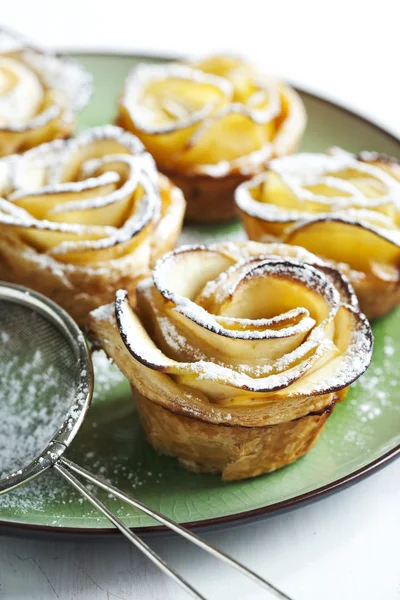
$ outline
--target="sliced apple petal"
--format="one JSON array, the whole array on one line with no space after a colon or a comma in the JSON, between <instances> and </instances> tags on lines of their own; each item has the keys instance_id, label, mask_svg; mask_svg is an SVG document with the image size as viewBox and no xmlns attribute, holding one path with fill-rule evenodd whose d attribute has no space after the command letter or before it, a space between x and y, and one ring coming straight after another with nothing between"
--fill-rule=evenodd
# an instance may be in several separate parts
<instances>
[{"instance_id":1,"label":"sliced apple petal","mask_svg":"<svg viewBox=\"0 0 400 600\"><path fill-rule=\"evenodd\" d=\"M230 173L257 173L272 155L278 155L291 149L304 127L305 115L301 102L295 93L285 93L286 88L271 78L261 77L244 61L216 57L209 60L191 64L141 65L133 68L127 79L119 110L118 122L139 136L158 163L171 172L186 172L222 177Z\"/></svg>"},{"instance_id":2,"label":"sliced apple petal","mask_svg":"<svg viewBox=\"0 0 400 600\"><path fill-rule=\"evenodd\" d=\"M113 202L99 203L97 206L90 202L85 205L79 202L79 206L73 201L53 211L48 215L48 219L54 222L67 223L77 223L100 226L111 226L119 229L127 219L132 211L132 197L128 195L129 196Z\"/></svg>"},{"instance_id":3,"label":"sliced apple petal","mask_svg":"<svg viewBox=\"0 0 400 600\"><path fill-rule=\"evenodd\" d=\"M124 290L120 290L116 293L115 308L115 313L118 327L125 346L134 357L145 366L160 371L166 371L174 366L175 362L164 355L157 347L148 335L141 322L130 306L128 293Z\"/></svg>"},{"instance_id":4,"label":"sliced apple petal","mask_svg":"<svg viewBox=\"0 0 400 600\"><path fill-rule=\"evenodd\" d=\"M188 298L194 298L208 280L213 279L222 271L234 263L234 260L227 254L211 249L204 252L204 247L200 246L197 249L190 246L187 253L184 247L180 248L179 252L172 252L159 260L155 266L153 273L153 278L156 288L169 300L174 301L174 296L177 295Z\"/></svg>"},{"instance_id":5,"label":"sliced apple petal","mask_svg":"<svg viewBox=\"0 0 400 600\"><path fill-rule=\"evenodd\" d=\"M85 171L82 172L82 165L94 159L101 159L106 156L111 155L129 154L134 155L141 154L144 150L143 146L138 139L124 132L118 127L109 125L93 128L85 132L75 139L71 141L65 149L63 160L56 163L52 169L50 176L51 182L66 182L78 180L86 177Z\"/></svg>"},{"instance_id":6,"label":"sliced apple petal","mask_svg":"<svg viewBox=\"0 0 400 600\"><path fill-rule=\"evenodd\" d=\"M107 195L114 191L119 180L118 174L107 173L99 178L94 178L80 182L71 182L55 185L57 186L44 186L36 191L19 191L12 194L8 199L17 205L26 210L34 217L38 219L42 219L47 218L54 209L61 206L65 203L76 201L77 197L81 201L87 200Z\"/></svg>"},{"instance_id":7,"label":"sliced apple petal","mask_svg":"<svg viewBox=\"0 0 400 600\"><path fill-rule=\"evenodd\" d=\"M328 259L349 264L354 269L365 272L370 271L372 260L395 266L400 265L400 235L395 232L391 232L369 226L361 222L347 220L343 218L328 217L330 218L317 219L300 223L287 233L285 241L291 244L302 245L308 250Z\"/></svg>"},{"instance_id":8,"label":"sliced apple petal","mask_svg":"<svg viewBox=\"0 0 400 600\"><path fill-rule=\"evenodd\" d=\"M350 306L345 309L354 315L353 326L355 323L355 328L349 329L350 318L343 332L338 332L336 340L338 347L347 348L344 352L320 368L312 372L288 388L287 393L288 397L305 397L314 394L320 395L337 391L353 383L367 368L372 358L373 338L371 330L366 317ZM339 317L342 324L348 318L342 311Z\"/></svg>"},{"instance_id":9,"label":"sliced apple petal","mask_svg":"<svg viewBox=\"0 0 400 600\"><path fill-rule=\"evenodd\" d=\"M43 252L48 252L64 243L74 243L86 242L103 239L109 236L115 232L114 228L92 226L88 227L77 225L69 225L53 223L49 221L32 221L13 224L19 229L20 233L24 240L35 248Z\"/></svg>"},{"instance_id":10,"label":"sliced apple petal","mask_svg":"<svg viewBox=\"0 0 400 600\"><path fill-rule=\"evenodd\" d=\"M333 286L341 275L304 250L279 245L239 244L209 247L189 247L176 251L157 263L157 276L144 282L138 287L136 313L130 308L126 293L119 292L116 304L117 321L121 338L125 346L137 361L151 370L161 371L183 391L212 404L221 410L254 410L276 415L287 410L286 402L293 408L298 400L296 417L305 414L315 406L318 411L334 393L344 394L343 390L366 369L371 359L373 342L369 324L360 312L347 283L343 281L338 290ZM310 308L297 308L273 317L224 315L218 314L227 299L239 292L240 301L232 312L237 313L254 299L254 291L248 285L247 276L251 274L250 281L268 279L272 273L261 268L266 264L280 267L280 275L295 283L300 281L328 306L320 325L308 316ZM197 287L191 280L189 287L172 282L173 291L169 286L174 264L180 271L180 277L192 272L191 265L196 266L200 253L204 253L210 273L212 261L219 272L209 284L200 270L193 269L199 279ZM199 299L206 304L210 296L218 297L218 289L226 284L231 294L222 293L225 302L211 302L207 308L219 309L215 315L196 303ZM314 258L315 266L307 265L310 272L319 271L318 279L302 275L303 263L293 260L292 256ZM177 294L188 289L194 300ZM294 298L301 298L294 284L293 292ZM179 397L174 399L175 407L180 406ZM224 266L220 257L229 258ZM333 287L336 293L328 292Z\"/></svg>"}]
</instances>

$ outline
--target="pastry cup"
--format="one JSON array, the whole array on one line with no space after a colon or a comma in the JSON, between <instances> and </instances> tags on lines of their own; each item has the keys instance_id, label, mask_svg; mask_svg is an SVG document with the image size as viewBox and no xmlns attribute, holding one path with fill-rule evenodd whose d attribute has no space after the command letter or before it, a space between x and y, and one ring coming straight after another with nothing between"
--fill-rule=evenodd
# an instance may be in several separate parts
<instances>
[{"instance_id":1,"label":"pastry cup","mask_svg":"<svg viewBox=\"0 0 400 600\"><path fill-rule=\"evenodd\" d=\"M238 187L235 197L240 215L249 238L260 242L277 241L302 246L341 270L350 280L358 297L362 311L372 320L385 314L400 303L400 215L399 211L400 191L400 166L395 159L374 153L362 153L357 156L336 148L325 154L300 154L271 161L266 173Z\"/></svg>"},{"instance_id":2,"label":"pastry cup","mask_svg":"<svg viewBox=\"0 0 400 600\"><path fill-rule=\"evenodd\" d=\"M296 461L309 451L316 443L337 400L337 395L331 393L326 400L329 404L318 413L312 413L291 421L259 427L246 427L215 424L184 416L164 408L140 394L135 394L135 401L139 416L147 438L157 452L177 457L180 463L188 470L195 472L220 473L225 481L244 479L270 472Z\"/></svg>"},{"instance_id":3,"label":"pastry cup","mask_svg":"<svg viewBox=\"0 0 400 600\"><path fill-rule=\"evenodd\" d=\"M237 217L237 212L234 200L234 194L237 187L249 178L245 175L233 173L221 178L216 178L203 174L192 173L192 174L182 174L170 171L164 169L164 174L176 184L182 191L184 195L186 203L185 220L189 222L200 223L222 223Z\"/></svg>"},{"instance_id":4,"label":"pastry cup","mask_svg":"<svg viewBox=\"0 0 400 600\"><path fill-rule=\"evenodd\" d=\"M74 130L77 116L90 100L92 86L92 76L72 59L33 47L21 37L4 29L0 29L0 71L3 75L5 91L2 95L2 110L0 128L0 157L23 151L58 138L68 138Z\"/></svg>"},{"instance_id":5,"label":"pastry cup","mask_svg":"<svg viewBox=\"0 0 400 600\"><path fill-rule=\"evenodd\" d=\"M368 367L372 352L372 334L366 318L361 314L352 288L339 272L303 249L279 244L260 244L250 242L201 246L183 247L159 259L151 277L138 285L134 311L126 291L117 292L116 302L92 312L89 321L90 332L131 382L139 416L149 441L157 451L175 456L188 469L201 472L220 473L225 480L242 479L274 470L292 462L307 452L317 440L336 403L344 399L348 387Z\"/></svg>"},{"instance_id":6,"label":"pastry cup","mask_svg":"<svg viewBox=\"0 0 400 600\"><path fill-rule=\"evenodd\" d=\"M76 139L58 140L31 150L24 154L2 159L3 172L9 173L2 183L7 199L0 200L0 279L32 288L50 297L70 313L81 326L85 325L90 311L113 300L116 290L122 286L133 294L138 281L147 276L158 257L174 247L181 229L185 205L182 193L164 176L158 174L152 159L135 137L114 126L104 126L87 131Z\"/></svg>"},{"instance_id":7,"label":"pastry cup","mask_svg":"<svg viewBox=\"0 0 400 600\"><path fill-rule=\"evenodd\" d=\"M287 85L258 74L245 62L236 58L219 56L194 64L137 65L129 74L119 105L117 124L138 136L154 157L160 170L169 177L183 190L187 203L186 220L201 222L223 222L235 216L234 191L236 186L263 170L269 159L294 151L304 131L306 119L304 106L296 92Z\"/></svg>"}]
</instances>

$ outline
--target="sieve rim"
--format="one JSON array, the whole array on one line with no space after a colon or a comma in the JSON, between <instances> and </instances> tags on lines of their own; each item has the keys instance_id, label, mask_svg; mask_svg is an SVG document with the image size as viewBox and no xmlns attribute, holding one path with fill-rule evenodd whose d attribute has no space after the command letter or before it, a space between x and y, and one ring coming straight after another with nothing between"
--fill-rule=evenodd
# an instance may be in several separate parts
<instances>
[{"instance_id":1,"label":"sieve rim","mask_svg":"<svg viewBox=\"0 0 400 600\"><path fill-rule=\"evenodd\" d=\"M0 495L18 487L33 479L52 466L59 460L78 432L85 418L92 399L94 380L93 367L88 346L84 336L77 324L68 313L53 301L41 294L35 291L20 285L0 281L0 301L6 301L24 306L35 311L51 322L67 340L74 352L77 362L76 371L79 379L75 382L76 391L69 411L50 441L39 455L34 457L32 461L22 468L0 480Z\"/></svg>"}]
</instances>

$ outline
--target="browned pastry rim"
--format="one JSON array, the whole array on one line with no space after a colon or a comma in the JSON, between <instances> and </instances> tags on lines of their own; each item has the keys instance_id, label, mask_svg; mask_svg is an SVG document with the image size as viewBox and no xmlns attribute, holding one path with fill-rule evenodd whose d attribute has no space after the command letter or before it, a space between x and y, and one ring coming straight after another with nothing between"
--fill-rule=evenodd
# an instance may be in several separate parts
<instances>
[{"instance_id":1,"label":"browned pastry rim","mask_svg":"<svg viewBox=\"0 0 400 600\"><path fill-rule=\"evenodd\" d=\"M0 279L7 282L20 284L40 292L54 301L67 311L81 327L86 327L90 311L102 305L113 301L117 287L123 286L130 290L133 298L137 283L148 274L147 270L139 272L135 266L135 261L128 255L105 265L100 265L93 267L83 267L75 265L70 265L51 260L42 261L40 254L17 239L2 233L0 240ZM167 247L173 247L176 242L176 237L170 241Z\"/></svg>"},{"instance_id":2,"label":"browned pastry rim","mask_svg":"<svg viewBox=\"0 0 400 600\"><path fill-rule=\"evenodd\" d=\"M204 174L199 174L194 172L180 173L176 171L169 171L160 167L158 168L182 190L186 201L186 207L185 220L197 223L220 223L228 221L238 216L234 200L234 193L238 185L252 177L237 173L231 173L221 178L217 178Z\"/></svg>"},{"instance_id":3,"label":"browned pastry rim","mask_svg":"<svg viewBox=\"0 0 400 600\"><path fill-rule=\"evenodd\" d=\"M383 281L371 274L366 274L361 278L353 274L346 269L342 267L342 271L346 274L352 284L358 299L362 311L367 317L371 321L381 317L393 310L400 302L400 276L398 281L392 282Z\"/></svg>"},{"instance_id":4,"label":"browned pastry rim","mask_svg":"<svg viewBox=\"0 0 400 600\"><path fill-rule=\"evenodd\" d=\"M148 439L157 452L177 457L180 463L190 471L208 473L221 473L223 480L227 481L244 479L273 471L297 460L309 451L317 441L338 398L334 393L326 397L326 407L318 412L314 412L292 421L261 427L253 427L233 426L209 423L178 414L159 405L133 390L139 416Z\"/></svg>"}]
</instances>

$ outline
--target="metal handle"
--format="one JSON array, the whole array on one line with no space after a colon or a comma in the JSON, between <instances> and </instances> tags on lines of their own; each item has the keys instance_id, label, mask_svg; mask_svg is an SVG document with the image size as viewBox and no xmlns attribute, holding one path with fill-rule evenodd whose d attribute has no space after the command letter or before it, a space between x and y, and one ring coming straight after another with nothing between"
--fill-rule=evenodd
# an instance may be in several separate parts
<instances>
[{"instance_id":1,"label":"metal handle","mask_svg":"<svg viewBox=\"0 0 400 600\"><path fill-rule=\"evenodd\" d=\"M54 465L54 468L77 490L117 527L126 538L141 551L155 564L165 573L175 581L193 597L198 600L207 600L200 594L177 573L166 564L163 559L156 554L153 550L132 531L118 518L97 498L66 468L60 462ZM94 482L98 482L93 478Z\"/></svg>"},{"instance_id":2,"label":"metal handle","mask_svg":"<svg viewBox=\"0 0 400 600\"><path fill-rule=\"evenodd\" d=\"M172 569L144 542L119 519L71 473L73 471L104 490L146 514L212 555L240 571L244 575L259 584L281 600L293 600L269 582L228 555L202 539L182 526L155 510L150 508L139 501L127 495L111 485L94 476L88 471L65 458L61 458L53 467L68 481L105 516L139 549L155 564L193 597L199 600L207 600L196 591L191 585Z\"/></svg>"}]
</instances>

